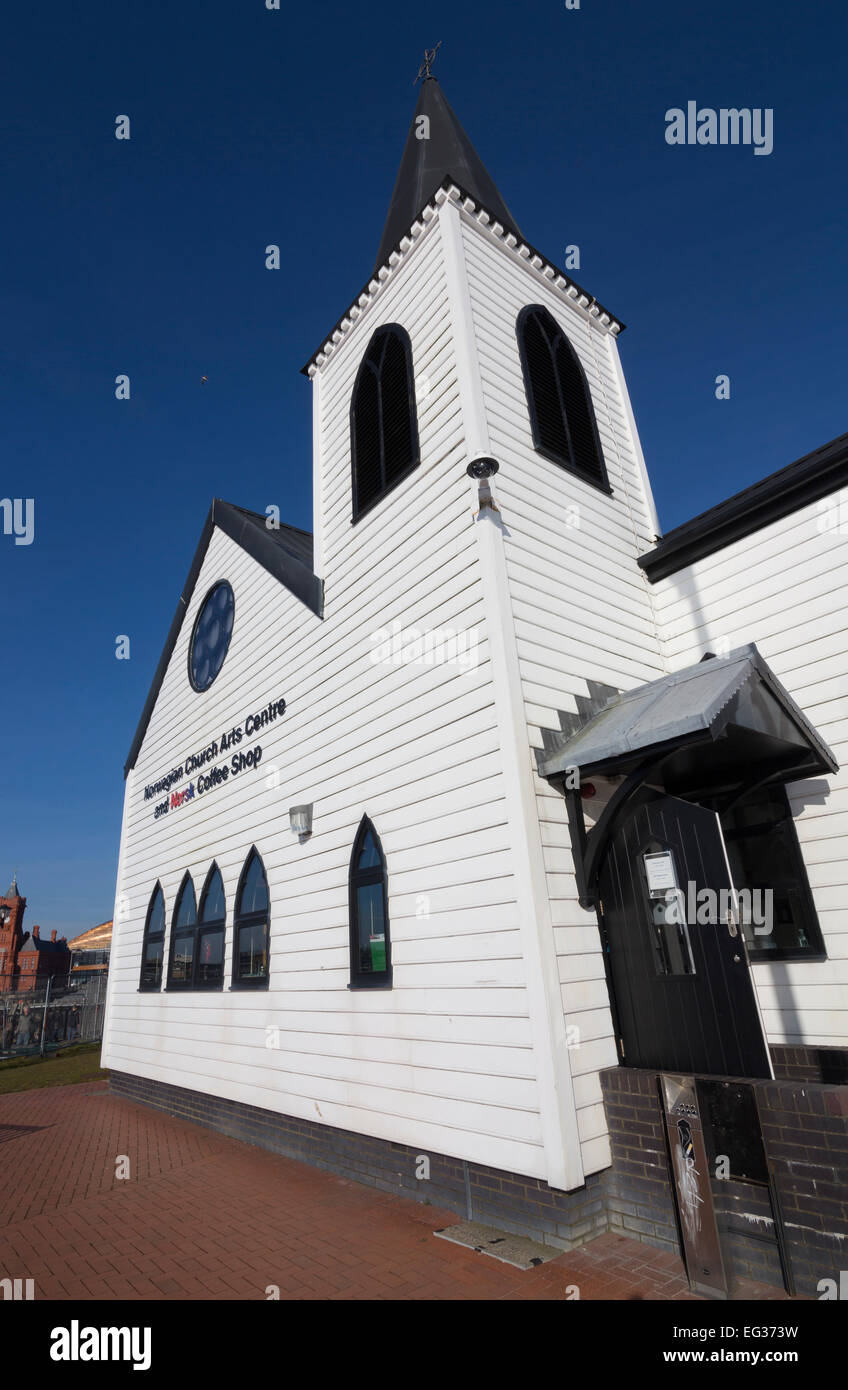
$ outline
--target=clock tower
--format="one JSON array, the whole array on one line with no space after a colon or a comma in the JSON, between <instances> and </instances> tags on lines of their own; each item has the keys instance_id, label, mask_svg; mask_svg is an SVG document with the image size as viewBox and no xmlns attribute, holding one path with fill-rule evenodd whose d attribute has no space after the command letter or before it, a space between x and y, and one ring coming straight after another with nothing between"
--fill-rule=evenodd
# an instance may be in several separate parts
<instances>
[{"instance_id":1,"label":"clock tower","mask_svg":"<svg viewBox=\"0 0 848 1390\"><path fill-rule=\"evenodd\" d=\"M20 895L14 874L12 883L4 897L0 897L0 992L13 989L18 949L23 936L22 923L27 900Z\"/></svg>"}]
</instances>

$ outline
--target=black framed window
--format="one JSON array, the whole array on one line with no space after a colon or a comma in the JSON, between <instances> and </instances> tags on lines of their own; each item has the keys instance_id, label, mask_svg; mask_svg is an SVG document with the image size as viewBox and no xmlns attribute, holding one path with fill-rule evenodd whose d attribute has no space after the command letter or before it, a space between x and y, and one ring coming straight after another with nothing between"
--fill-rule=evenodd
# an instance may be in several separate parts
<instances>
[{"instance_id":1,"label":"black framed window","mask_svg":"<svg viewBox=\"0 0 848 1390\"><path fill-rule=\"evenodd\" d=\"M263 862L256 848L252 847L243 868L236 899L233 950L233 985L256 987L269 984L269 893Z\"/></svg>"},{"instance_id":2,"label":"black framed window","mask_svg":"<svg viewBox=\"0 0 848 1390\"><path fill-rule=\"evenodd\" d=\"M391 949L388 910L386 861L379 838L370 820L364 816L357 832L351 857L349 875L349 912L350 916L351 988L389 987L392 982Z\"/></svg>"},{"instance_id":3,"label":"black framed window","mask_svg":"<svg viewBox=\"0 0 848 1390\"><path fill-rule=\"evenodd\" d=\"M197 934L197 945L194 982L196 988L207 989L219 989L223 987L226 922L226 901L222 877L216 863L212 863L201 894Z\"/></svg>"},{"instance_id":4,"label":"black framed window","mask_svg":"<svg viewBox=\"0 0 848 1390\"><path fill-rule=\"evenodd\" d=\"M177 896L172 922L167 988L191 988L193 981L197 942L197 911L194 885L190 874L186 872Z\"/></svg>"},{"instance_id":5,"label":"black framed window","mask_svg":"<svg viewBox=\"0 0 848 1390\"><path fill-rule=\"evenodd\" d=\"M685 907L685 897L681 887L681 876L673 847L656 839L640 847L637 857L638 868L647 915L652 958L656 974L661 976L684 977L694 976L696 971Z\"/></svg>"},{"instance_id":6,"label":"black framed window","mask_svg":"<svg viewBox=\"0 0 848 1390\"><path fill-rule=\"evenodd\" d=\"M190 684L195 691L202 693L209 688L219 673L226 657L233 629L235 602L232 588L226 580L221 580L210 589L200 607L194 625L190 642L188 663Z\"/></svg>"},{"instance_id":7,"label":"black framed window","mask_svg":"<svg viewBox=\"0 0 848 1390\"><path fill-rule=\"evenodd\" d=\"M749 890L750 912L742 914L742 927L751 960L826 959L826 951L786 790L783 785L772 785L754 790L726 808L717 804L735 888ZM769 889L772 893L770 923L766 915L767 900L764 895ZM762 926L771 924L771 932L763 932Z\"/></svg>"},{"instance_id":8,"label":"black framed window","mask_svg":"<svg viewBox=\"0 0 848 1390\"><path fill-rule=\"evenodd\" d=\"M354 523L416 467L420 460L410 337L400 325L390 324L377 330L370 340L356 377L351 402L352 510Z\"/></svg>"},{"instance_id":9,"label":"black framed window","mask_svg":"<svg viewBox=\"0 0 848 1390\"><path fill-rule=\"evenodd\" d=\"M146 919L142 947L142 959L139 990L160 990L162 980L165 928L166 922L164 894L158 881L151 896Z\"/></svg>"},{"instance_id":10,"label":"black framed window","mask_svg":"<svg viewBox=\"0 0 848 1390\"><path fill-rule=\"evenodd\" d=\"M534 446L539 453L605 491L611 493L588 384L579 358L565 334L549 311L539 304L524 307L518 316L516 328Z\"/></svg>"}]
</instances>

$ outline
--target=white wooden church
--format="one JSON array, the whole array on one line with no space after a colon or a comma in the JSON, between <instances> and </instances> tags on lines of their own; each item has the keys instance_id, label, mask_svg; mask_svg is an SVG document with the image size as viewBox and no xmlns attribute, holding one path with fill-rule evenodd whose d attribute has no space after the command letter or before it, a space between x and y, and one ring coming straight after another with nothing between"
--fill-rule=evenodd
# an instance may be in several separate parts
<instances>
[{"instance_id":1,"label":"white wooden church","mask_svg":"<svg viewBox=\"0 0 848 1390\"><path fill-rule=\"evenodd\" d=\"M627 1081L663 1122L659 1076L741 1079L758 1102L772 1191L782 1195L777 1247L803 1280L801 1197L770 1147L767 1110L797 1093L844 1097L848 1070L848 779L839 767L848 744L848 434L662 537L618 351L619 319L526 239L432 75L425 75L372 274L306 363L314 404L312 535L219 499L212 503L128 758L103 1059L120 1093L304 1159L566 1248L610 1226L660 1245L678 1240L672 1176L663 1201L638 1203L615 1159L632 1143L619 1099ZM817 1258L825 1275L845 1209L824 1224Z\"/></svg>"}]
</instances>

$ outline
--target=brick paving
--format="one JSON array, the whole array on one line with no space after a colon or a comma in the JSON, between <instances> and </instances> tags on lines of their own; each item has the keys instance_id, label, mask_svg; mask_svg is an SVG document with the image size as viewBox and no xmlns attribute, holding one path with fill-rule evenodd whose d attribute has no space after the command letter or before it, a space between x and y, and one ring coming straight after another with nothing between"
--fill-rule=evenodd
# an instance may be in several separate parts
<instances>
[{"instance_id":1,"label":"brick paving","mask_svg":"<svg viewBox=\"0 0 848 1390\"><path fill-rule=\"evenodd\" d=\"M522 1271L433 1236L433 1230L459 1221L455 1213L396 1197L250 1146L109 1094L105 1082L0 1095L0 1145L4 1158L0 1188L0 1277L34 1278L37 1299L265 1299L268 1285L278 1286L280 1299L505 1300L568 1299L570 1286L578 1286L581 1300L691 1299L680 1258L612 1233L532 1270ZM781 1290L751 1285L739 1291L742 1298L784 1298ZM130 1179L116 1178L116 1159L128 1156Z\"/></svg>"}]
</instances>

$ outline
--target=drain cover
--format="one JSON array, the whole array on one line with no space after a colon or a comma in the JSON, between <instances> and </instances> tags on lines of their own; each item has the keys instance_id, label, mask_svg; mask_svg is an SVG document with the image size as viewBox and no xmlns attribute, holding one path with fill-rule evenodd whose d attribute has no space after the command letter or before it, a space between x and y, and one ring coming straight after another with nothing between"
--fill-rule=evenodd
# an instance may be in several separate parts
<instances>
[{"instance_id":1,"label":"drain cover","mask_svg":"<svg viewBox=\"0 0 848 1390\"><path fill-rule=\"evenodd\" d=\"M474 1222L465 1221L434 1231L436 1236L485 1254L521 1269L529 1269L556 1258L564 1252L554 1247L541 1245L529 1238L509 1233Z\"/></svg>"}]
</instances>

